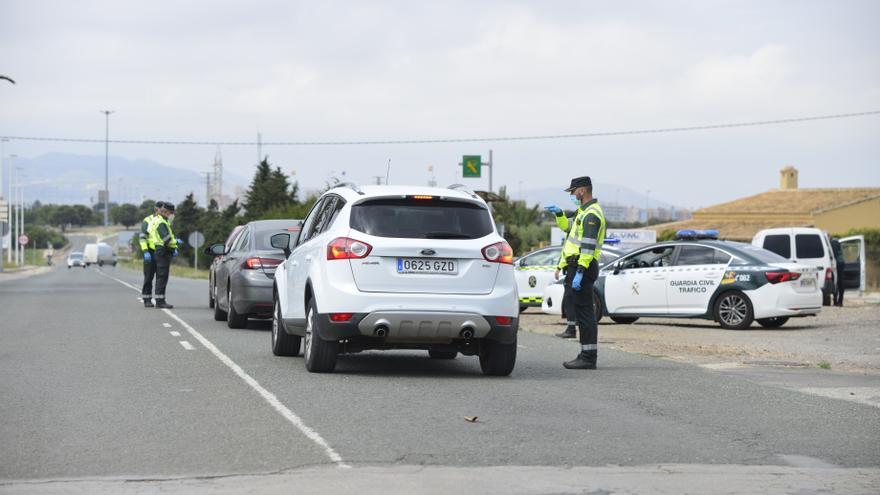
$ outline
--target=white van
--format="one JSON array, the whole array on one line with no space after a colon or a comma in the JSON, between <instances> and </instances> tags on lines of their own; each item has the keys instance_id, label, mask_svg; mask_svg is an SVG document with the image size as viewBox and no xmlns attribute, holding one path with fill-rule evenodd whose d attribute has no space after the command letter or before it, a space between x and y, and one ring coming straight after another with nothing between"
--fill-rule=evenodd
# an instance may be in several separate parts
<instances>
[{"instance_id":1,"label":"white van","mask_svg":"<svg viewBox=\"0 0 880 495\"><path fill-rule=\"evenodd\" d=\"M116 266L117 262L116 256L113 252L112 248L109 244L103 243L91 243L85 245L83 252L83 256L86 266L93 264L96 264L100 266L107 264Z\"/></svg>"},{"instance_id":2,"label":"white van","mask_svg":"<svg viewBox=\"0 0 880 495\"><path fill-rule=\"evenodd\" d=\"M845 274L837 274L836 262L828 233L816 228L796 227L794 228L776 228L759 231L752 240L753 245L773 252L796 263L800 263L818 268L817 281L823 292L823 305L830 305L835 294L838 277L843 276L848 288L865 289L860 282L864 279L864 255L860 256L860 260L847 264ZM840 240L844 252L853 252L864 253L864 236L852 236Z\"/></svg>"}]
</instances>

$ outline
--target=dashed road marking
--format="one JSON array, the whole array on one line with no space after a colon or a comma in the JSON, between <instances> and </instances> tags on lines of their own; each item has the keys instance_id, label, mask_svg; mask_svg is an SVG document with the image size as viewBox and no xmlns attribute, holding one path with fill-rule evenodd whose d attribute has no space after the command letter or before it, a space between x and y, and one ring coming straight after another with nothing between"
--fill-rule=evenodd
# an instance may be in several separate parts
<instances>
[{"instance_id":1,"label":"dashed road marking","mask_svg":"<svg viewBox=\"0 0 880 495\"><path fill-rule=\"evenodd\" d=\"M171 324L167 323L163 323L163 326L166 328L171 328Z\"/></svg>"},{"instance_id":2,"label":"dashed road marking","mask_svg":"<svg viewBox=\"0 0 880 495\"><path fill-rule=\"evenodd\" d=\"M180 337L180 333L176 331L171 331L170 334L171 335L175 337Z\"/></svg>"},{"instance_id":3,"label":"dashed road marking","mask_svg":"<svg viewBox=\"0 0 880 495\"><path fill-rule=\"evenodd\" d=\"M272 393L267 390L241 368L238 364L233 361L211 342L169 309L162 309L168 316L175 320L218 359L229 368L255 391L274 409L300 431L304 435L324 450L325 454L340 468L351 468L320 434L304 423L302 419L286 406ZM138 292L142 290L133 285L107 274L96 272L103 276L120 283Z\"/></svg>"},{"instance_id":4,"label":"dashed road marking","mask_svg":"<svg viewBox=\"0 0 880 495\"><path fill-rule=\"evenodd\" d=\"M196 348L193 346L187 341L183 340L178 342L187 350L193 350Z\"/></svg>"}]
</instances>

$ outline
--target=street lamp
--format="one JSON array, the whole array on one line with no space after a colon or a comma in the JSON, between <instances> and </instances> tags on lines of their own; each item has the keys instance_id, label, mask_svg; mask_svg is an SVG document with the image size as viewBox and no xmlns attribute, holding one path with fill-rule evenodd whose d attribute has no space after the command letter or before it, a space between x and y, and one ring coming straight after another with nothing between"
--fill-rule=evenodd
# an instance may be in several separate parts
<instances>
[{"instance_id":1,"label":"street lamp","mask_svg":"<svg viewBox=\"0 0 880 495\"><path fill-rule=\"evenodd\" d=\"M104 202L104 225L106 228L109 224L109 216L108 218L109 210L109 115L115 111L103 110L100 112L105 114L105 179Z\"/></svg>"}]
</instances>

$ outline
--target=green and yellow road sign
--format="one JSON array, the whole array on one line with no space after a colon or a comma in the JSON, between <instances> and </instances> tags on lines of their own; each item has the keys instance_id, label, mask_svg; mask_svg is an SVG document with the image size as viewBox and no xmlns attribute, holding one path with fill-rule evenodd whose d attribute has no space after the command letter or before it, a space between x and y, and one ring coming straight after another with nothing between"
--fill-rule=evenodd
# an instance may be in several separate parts
<instances>
[{"instance_id":1,"label":"green and yellow road sign","mask_svg":"<svg viewBox=\"0 0 880 495\"><path fill-rule=\"evenodd\" d=\"M481 166L482 164L480 155L464 155L462 161L463 170L462 177L467 178L477 178L481 177Z\"/></svg>"}]
</instances>

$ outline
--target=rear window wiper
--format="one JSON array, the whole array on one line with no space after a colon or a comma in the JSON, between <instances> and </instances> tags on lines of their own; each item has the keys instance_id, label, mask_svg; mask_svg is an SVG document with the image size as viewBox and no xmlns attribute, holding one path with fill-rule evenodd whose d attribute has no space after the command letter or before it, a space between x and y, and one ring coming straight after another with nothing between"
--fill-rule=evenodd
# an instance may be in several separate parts
<instances>
[{"instance_id":1,"label":"rear window wiper","mask_svg":"<svg viewBox=\"0 0 880 495\"><path fill-rule=\"evenodd\" d=\"M471 239L472 237L468 235L460 233L454 232L428 232L423 234L425 238L430 239Z\"/></svg>"}]
</instances>

